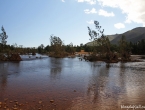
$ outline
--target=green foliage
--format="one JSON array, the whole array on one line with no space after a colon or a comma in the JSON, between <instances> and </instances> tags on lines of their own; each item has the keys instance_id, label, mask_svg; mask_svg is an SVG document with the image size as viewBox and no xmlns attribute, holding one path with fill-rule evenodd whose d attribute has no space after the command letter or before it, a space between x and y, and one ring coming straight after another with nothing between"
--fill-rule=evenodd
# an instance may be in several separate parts
<instances>
[{"instance_id":1,"label":"green foliage","mask_svg":"<svg viewBox=\"0 0 145 110\"><path fill-rule=\"evenodd\" d=\"M38 45L38 53L43 53L44 51L43 47L44 49L44 45L42 43L39 47Z\"/></svg>"},{"instance_id":2,"label":"green foliage","mask_svg":"<svg viewBox=\"0 0 145 110\"><path fill-rule=\"evenodd\" d=\"M145 55L145 39L142 39L142 40L135 43L131 43L130 41L130 45L132 54L136 54Z\"/></svg>"},{"instance_id":3,"label":"green foliage","mask_svg":"<svg viewBox=\"0 0 145 110\"><path fill-rule=\"evenodd\" d=\"M93 46L92 51L95 55L96 53L96 46L100 48L100 51L101 53L110 52L110 42L108 38L109 37L104 36L103 31L104 33L104 29L102 30L101 31L101 26L99 26L99 22L98 21L94 21L95 26L97 30L97 32L93 30L91 30L88 26L89 34L89 35L91 39L89 40L93 41Z\"/></svg>"},{"instance_id":4,"label":"green foliage","mask_svg":"<svg viewBox=\"0 0 145 110\"><path fill-rule=\"evenodd\" d=\"M44 48L45 52L50 52L51 47L48 45Z\"/></svg>"},{"instance_id":5,"label":"green foliage","mask_svg":"<svg viewBox=\"0 0 145 110\"><path fill-rule=\"evenodd\" d=\"M90 39L88 40L93 41L93 46L92 50L93 54L96 54L96 50L95 46L97 45L101 45L100 44L102 40L101 37L105 35L103 35L104 29L101 31L101 26L99 26L99 22L98 21L94 21L95 26L97 30L97 33L95 30L91 30L88 26L88 28Z\"/></svg>"},{"instance_id":6,"label":"green foliage","mask_svg":"<svg viewBox=\"0 0 145 110\"><path fill-rule=\"evenodd\" d=\"M120 53L129 52L130 52L130 48L129 44L126 40L125 36L123 34L119 42Z\"/></svg>"},{"instance_id":7,"label":"green foliage","mask_svg":"<svg viewBox=\"0 0 145 110\"><path fill-rule=\"evenodd\" d=\"M123 34L119 42L119 47L120 55L122 60L129 60L130 54L130 48L129 44L126 40L125 36Z\"/></svg>"},{"instance_id":8,"label":"green foliage","mask_svg":"<svg viewBox=\"0 0 145 110\"><path fill-rule=\"evenodd\" d=\"M3 26L2 25L1 31L2 29L2 33L0 33L1 44L6 45L7 41L6 40L8 37L8 35L6 35L6 32Z\"/></svg>"},{"instance_id":9,"label":"green foliage","mask_svg":"<svg viewBox=\"0 0 145 110\"><path fill-rule=\"evenodd\" d=\"M110 50L113 52L119 52L119 46L115 44L110 44Z\"/></svg>"},{"instance_id":10,"label":"green foliage","mask_svg":"<svg viewBox=\"0 0 145 110\"><path fill-rule=\"evenodd\" d=\"M74 54L75 52L75 47L74 49L73 43L68 44L70 45L65 46L65 51L71 54Z\"/></svg>"},{"instance_id":11,"label":"green foliage","mask_svg":"<svg viewBox=\"0 0 145 110\"><path fill-rule=\"evenodd\" d=\"M1 41L0 46L0 52L3 52L5 46L7 42L6 40L8 37L6 34L6 32L3 26L1 28L2 33L0 33L0 43Z\"/></svg>"},{"instance_id":12,"label":"green foliage","mask_svg":"<svg viewBox=\"0 0 145 110\"><path fill-rule=\"evenodd\" d=\"M90 46L84 45L83 47L85 52L91 52L92 48L92 46Z\"/></svg>"},{"instance_id":13,"label":"green foliage","mask_svg":"<svg viewBox=\"0 0 145 110\"><path fill-rule=\"evenodd\" d=\"M76 52L80 52L81 51L81 47L77 45L75 48Z\"/></svg>"},{"instance_id":14,"label":"green foliage","mask_svg":"<svg viewBox=\"0 0 145 110\"><path fill-rule=\"evenodd\" d=\"M51 35L50 37L51 51L53 52L52 55L54 57L64 57L65 55L65 51L63 42L59 37Z\"/></svg>"},{"instance_id":15,"label":"green foliage","mask_svg":"<svg viewBox=\"0 0 145 110\"><path fill-rule=\"evenodd\" d=\"M101 50L101 54L102 53L108 52L106 53L110 52L110 42L108 38L109 37L104 36L103 34L101 37L97 39L97 43Z\"/></svg>"},{"instance_id":16,"label":"green foliage","mask_svg":"<svg viewBox=\"0 0 145 110\"><path fill-rule=\"evenodd\" d=\"M63 48L63 43L61 39L59 37L51 35L50 40L51 45L52 49L55 53L56 54L60 53L59 52L63 50L62 46Z\"/></svg>"}]
</instances>

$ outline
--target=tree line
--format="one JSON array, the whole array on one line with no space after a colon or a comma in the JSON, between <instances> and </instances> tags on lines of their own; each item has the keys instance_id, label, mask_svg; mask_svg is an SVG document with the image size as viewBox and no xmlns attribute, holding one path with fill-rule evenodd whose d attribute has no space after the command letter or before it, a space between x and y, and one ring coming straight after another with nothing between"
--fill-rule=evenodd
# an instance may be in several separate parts
<instances>
[{"instance_id":1,"label":"tree line","mask_svg":"<svg viewBox=\"0 0 145 110\"><path fill-rule=\"evenodd\" d=\"M15 53L19 53L23 54L30 53L39 53L44 54L48 53L52 55L52 56L54 55L57 57L64 56L67 54L75 54L75 52L79 52L82 50L86 51L87 52L92 52L92 55L96 55L96 53L102 53L102 54L106 53L110 54L110 52L114 53L115 52L119 52L123 54L125 54L125 52L130 52L133 54L138 54L145 55L145 50L144 52L145 46L145 39L142 39L142 40L135 43L130 42L126 42L124 34L118 43L120 45L117 45L111 44L108 38L108 37L103 34L104 30L105 29L101 30L101 26L99 26L99 22L98 21L94 21L95 26L97 30L98 31L92 30L88 27L88 33L90 37L90 41L94 42L93 43L93 46L89 46L85 44L80 43L82 44L76 46L71 43L67 45L65 45L61 39L59 37L51 35L50 38L50 45L45 46L42 44L40 45L36 48L27 48L22 46L18 46L16 43L12 45L7 45L6 42L7 44L6 38L7 40L8 36L3 26L1 28L2 33L0 33L0 53L8 53L6 54Z\"/></svg>"}]
</instances>

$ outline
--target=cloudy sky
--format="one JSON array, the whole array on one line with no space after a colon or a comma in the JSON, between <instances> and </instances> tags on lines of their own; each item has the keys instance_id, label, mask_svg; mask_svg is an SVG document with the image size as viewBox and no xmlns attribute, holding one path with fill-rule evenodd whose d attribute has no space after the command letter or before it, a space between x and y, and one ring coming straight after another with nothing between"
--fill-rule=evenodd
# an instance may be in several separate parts
<instances>
[{"instance_id":1,"label":"cloudy sky","mask_svg":"<svg viewBox=\"0 0 145 110\"><path fill-rule=\"evenodd\" d=\"M92 29L95 29L94 24L93 25L94 20L99 21L100 24L105 31L104 32L105 35L109 35L118 33L122 33L137 27L145 27L145 0L0 0L0 26L3 25L8 35L7 44L13 45L15 42L19 45L23 45L25 47L37 47L41 44L48 45L50 45L50 35L54 35L59 37L63 40L66 45L71 43L71 42L75 45L80 45L80 43L86 44L85 43L89 42L89 38L87 26L88 26Z\"/></svg>"}]
</instances>

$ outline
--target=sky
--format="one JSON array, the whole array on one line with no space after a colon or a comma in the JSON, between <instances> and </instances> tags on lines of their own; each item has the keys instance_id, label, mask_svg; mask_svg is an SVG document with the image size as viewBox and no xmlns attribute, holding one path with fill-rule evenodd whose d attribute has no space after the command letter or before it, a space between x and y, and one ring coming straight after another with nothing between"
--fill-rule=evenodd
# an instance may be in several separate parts
<instances>
[{"instance_id":1,"label":"sky","mask_svg":"<svg viewBox=\"0 0 145 110\"><path fill-rule=\"evenodd\" d=\"M97 30L95 29L94 20L99 22L99 24L104 30L104 35L120 34L137 27L145 27L145 0L0 0L0 27L3 26L8 36L7 44L12 45L16 43L19 47L19 45L23 45L23 47L37 47L42 44L45 46L50 45L50 36L53 35L61 38L66 46L72 42L74 46L75 45L80 45L81 43L86 44L90 38L88 34L88 26L93 30ZM2 32L0 29L0 33Z\"/></svg>"}]
</instances>

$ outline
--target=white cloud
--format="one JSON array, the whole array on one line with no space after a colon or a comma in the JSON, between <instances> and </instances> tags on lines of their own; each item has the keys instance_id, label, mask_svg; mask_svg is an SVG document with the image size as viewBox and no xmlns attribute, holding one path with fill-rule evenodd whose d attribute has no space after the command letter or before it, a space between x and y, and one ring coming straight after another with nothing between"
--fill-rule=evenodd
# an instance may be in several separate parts
<instances>
[{"instance_id":1,"label":"white cloud","mask_svg":"<svg viewBox=\"0 0 145 110\"><path fill-rule=\"evenodd\" d=\"M91 14L98 13L98 15L101 15L107 17L111 17L115 16L113 12L110 13L106 11L101 9L97 12L95 8L90 9L92 10L86 9L83 11L87 14Z\"/></svg>"},{"instance_id":2,"label":"white cloud","mask_svg":"<svg viewBox=\"0 0 145 110\"><path fill-rule=\"evenodd\" d=\"M114 27L118 29L125 28L125 25L122 23L117 23L113 25L115 26Z\"/></svg>"},{"instance_id":3,"label":"white cloud","mask_svg":"<svg viewBox=\"0 0 145 110\"><path fill-rule=\"evenodd\" d=\"M96 0L76 0L79 2L86 2L92 5L95 4L96 4Z\"/></svg>"},{"instance_id":4,"label":"white cloud","mask_svg":"<svg viewBox=\"0 0 145 110\"><path fill-rule=\"evenodd\" d=\"M63 2L65 2L65 0L60 0Z\"/></svg>"},{"instance_id":5,"label":"white cloud","mask_svg":"<svg viewBox=\"0 0 145 110\"><path fill-rule=\"evenodd\" d=\"M97 13L96 9L94 8L90 9L92 10L86 9L83 11L87 14L92 14L90 13L94 14L92 13Z\"/></svg>"},{"instance_id":6,"label":"white cloud","mask_svg":"<svg viewBox=\"0 0 145 110\"><path fill-rule=\"evenodd\" d=\"M106 17L111 17L115 16L113 12L110 13L104 10L100 9L98 14Z\"/></svg>"},{"instance_id":7,"label":"white cloud","mask_svg":"<svg viewBox=\"0 0 145 110\"><path fill-rule=\"evenodd\" d=\"M76 0L79 2L84 2L86 0Z\"/></svg>"},{"instance_id":8,"label":"white cloud","mask_svg":"<svg viewBox=\"0 0 145 110\"><path fill-rule=\"evenodd\" d=\"M94 20L89 20L91 21L87 21L88 24L94 24Z\"/></svg>"},{"instance_id":9,"label":"white cloud","mask_svg":"<svg viewBox=\"0 0 145 110\"><path fill-rule=\"evenodd\" d=\"M127 15L126 18L125 23L129 23L133 22L138 23L143 23L141 24L145 25L145 7L144 9L145 5L145 0L98 0L99 4L103 6L106 6L114 8L119 8L123 11L121 12L124 13Z\"/></svg>"}]
</instances>

